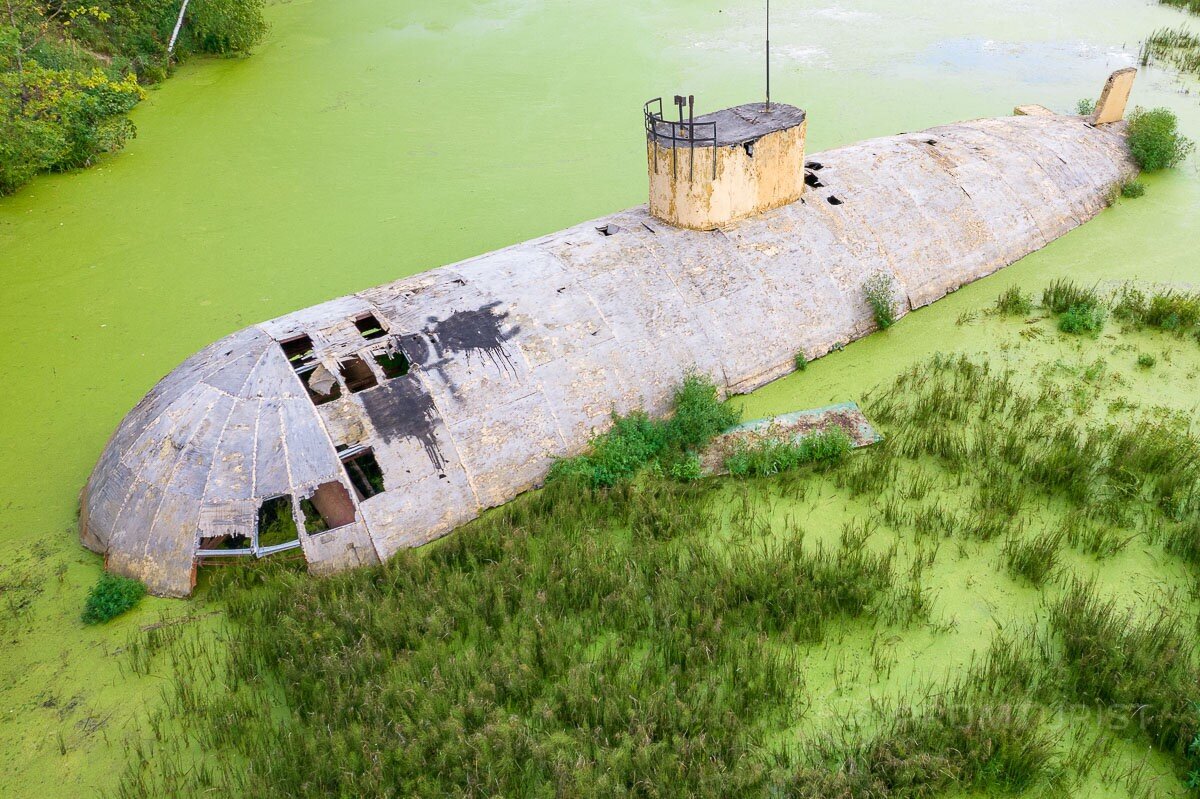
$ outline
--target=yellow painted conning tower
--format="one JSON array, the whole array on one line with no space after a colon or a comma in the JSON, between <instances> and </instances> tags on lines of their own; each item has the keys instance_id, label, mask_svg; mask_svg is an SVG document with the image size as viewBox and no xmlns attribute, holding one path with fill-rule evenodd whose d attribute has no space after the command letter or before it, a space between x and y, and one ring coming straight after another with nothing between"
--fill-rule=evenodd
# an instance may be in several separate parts
<instances>
[{"instance_id":1,"label":"yellow painted conning tower","mask_svg":"<svg viewBox=\"0 0 1200 799\"><path fill-rule=\"evenodd\" d=\"M693 118L694 98L675 97L679 121L665 119L661 97L646 103L644 109L647 143L650 212L656 217L675 226L699 230L709 230L797 201L803 192L806 127L805 110L782 103L750 103Z\"/></svg>"}]
</instances>

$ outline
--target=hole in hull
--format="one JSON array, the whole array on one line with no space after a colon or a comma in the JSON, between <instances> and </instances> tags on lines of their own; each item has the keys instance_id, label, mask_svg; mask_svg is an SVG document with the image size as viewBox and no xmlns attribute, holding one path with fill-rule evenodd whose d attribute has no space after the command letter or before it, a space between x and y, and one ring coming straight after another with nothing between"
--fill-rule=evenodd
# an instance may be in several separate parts
<instances>
[{"instance_id":1,"label":"hole in hull","mask_svg":"<svg viewBox=\"0 0 1200 799\"><path fill-rule=\"evenodd\" d=\"M828 203L831 205L837 206L843 204L843 201L835 196L831 195L826 198Z\"/></svg>"},{"instance_id":2,"label":"hole in hull","mask_svg":"<svg viewBox=\"0 0 1200 799\"><path fill-rule=\"evenodd\" d=\"M316 363L313 343L309 335L302 335L280 342L280 346L293 369L297 371Z\"/></svg>"},{"instance_id":3,"label":"hole in hull","mask_svg":"<svg viewBox=\"0 0 1200 799\"><path fill-rule=\"evenodd\" d=\"M372 355L387 379L391 379L407 375L410 371L411 365L406 355L402 352L391 353L383 352L377 352Z\"/></svg>"},{"instance_id":4,"label":"hole in hull","mask_svg":"<svg viewBox=\"0 0 1200 799\"><path fill-rule=\"evenodd\" d=\"M314 405L321 405L339 398L341 394L341 387L331 372L319 363L299 371L298 375L310 399Z\"/></svg>"},{"instance_id":5,"label":"hole in hull","mask_svg":"<svg viewBox=\"0 0 1200 799\"><path fill-rule=\"evenodd\" d=\"M355 505L348 491L341 482L333 481L319 485L311 495L302 499L300 505L304 520L306 534L312 535L352 524L355 520Z\"/></svg>"},{"instance_id":6,"label":"hole in hull","mask_svg":"<svg viewBox=\"0 0 1200 799\"><path fill-rule=\"evenodd\" d=\"M370 498L386 490L383 473L372 450L368 448L356 448L352 450L344 450L340 455L345 471L360 501Z\"/></svg>"},{"instance_id":7,"label":"hole in hull","mask_svg":"<svg viewBox=\"0 0 1200 799\"><path fill-rule=\"evenodd\" d=\"M386 334L386 330L383 326L373 314L366 314L355 319L355 325L361 335L364 339L371 340L381 338Z\"/></svg>"},{"instance_id":8,"label":"hole in hull","mask_svg":"<svg viewBox=\"0 0 1200 799\"><path fill-rule=\"evenodd\" d=\"M378 385L378 381L368 365L360 357L353 356L348 359L339 362L339 371L346 388L352 393L356 393Z\"/></svg>"},{"instance_id":9,"label":"hole in hull","mask_svg":"<svg viewBox=\"0 0 1200 799\"><path fill-rule=\"evenodd\" d=\"M292 507L292 497L288 495L280 495L264 500L258 510L256 538L256 546L260 548L278 546L298 541L298 529Z\"/></svg>"}]
</instances>

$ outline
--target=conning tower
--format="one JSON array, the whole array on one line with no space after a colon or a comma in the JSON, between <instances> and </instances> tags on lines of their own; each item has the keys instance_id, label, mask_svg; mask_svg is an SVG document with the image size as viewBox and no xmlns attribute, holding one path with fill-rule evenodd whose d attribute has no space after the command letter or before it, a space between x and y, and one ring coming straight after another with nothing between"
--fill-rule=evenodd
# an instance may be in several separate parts
<instances>
[{"instance_id":1,"label":"conning tower","mask_svg":"<svg viewBox=\"0 0 1200 799\"><path fill-rule=\"evenodd\" d=\"M666 119L661 97L647 102L644 107L649 181L649 209L652 215L675 226L699 230L709 230L795 202L803 193L806 126L806 111L783 103L749 103L694 117L694 97L674 97L677 120Z\"/></svg>"}]
</instances>

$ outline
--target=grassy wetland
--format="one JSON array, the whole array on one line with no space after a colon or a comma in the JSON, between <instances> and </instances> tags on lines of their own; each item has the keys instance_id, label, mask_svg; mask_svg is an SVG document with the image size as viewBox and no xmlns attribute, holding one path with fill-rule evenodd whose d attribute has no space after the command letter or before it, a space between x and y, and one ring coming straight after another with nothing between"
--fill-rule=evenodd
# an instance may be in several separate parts
<instances>
[{"instance_id":1,"label":"grassy wetland","mask_svg":"<svg viewBox=\"0 0 1200 799\"><path fill-rule=\"evenodd\" d=\"M677 440L685 428L696 446L726 419L699 382L682 389L677 417L653 434L627 423L542 489L492 512L440 542L374 569L314 581L293 561L214 570L203 603L227 614L221 649L206 646L207 632L167 620L131 637L124 657L129 672L162 676L164 706L132 742L133 754L115 797L198 796L231 790L249 796L680 796L919 797L946 795L1186 796L1200 780L1200 445L1193 408L1135 401L1151 381L1195 380L1200 368L1193 294L1127 285L1105 291L1059 280L1038 303L1009 292L965 320L1009 341L1001 358L942 353L920 361L870 392L863 408L886 438L863 451L822 445L823 456L721 478L679 479L648 455L614 479L594 480L596 461L636 427L636 440ZM1080 304L1093 304L1111 319L1101 335L1077 336L1060 329L1059 320ZM1136 353L1149 348L1164 360L1155 371L1139 370ZM1164 325L1155 309L1169 306L1180 321ZM1065 350L1047 359L1047 339Z\"/></svg>"}]
</instances>

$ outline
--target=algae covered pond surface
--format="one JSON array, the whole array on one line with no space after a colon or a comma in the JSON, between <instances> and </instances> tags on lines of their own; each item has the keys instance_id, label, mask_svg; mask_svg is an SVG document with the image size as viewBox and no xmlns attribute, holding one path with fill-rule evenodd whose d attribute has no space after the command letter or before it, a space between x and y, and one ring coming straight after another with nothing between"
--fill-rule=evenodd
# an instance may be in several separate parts
<instances>
[{"instance_id":1,"label":"algae covered pond surface","mask_svg":"<svg viewBox=\"0 0 1200 799\"><path fill-rule=\"evenodd\" d=\"M106 627L86 628L78 621L84 593L100 572L100 559L81 549L74 529L76 496L111 430L153 383L192 351L237 328L341 294L474 255L643 201L645 185L640 107L648 97L693 92L705 110L757 99L761 87L758 9L726 3L340 2L297 0L270 7L271 35L251 58L188 63L134 113L140 136L123 153L86 172L39 179L0 205L0 355L7 369L0 410L0 795L36 796L111 790L128 762L131 730L159 706L166 667L143 676L129 667L129 636L160 618L194 612L216 650L224 617L207 606L152 600ZM1017 103L1036 102L1061 110L1097 93L1108 72L1133 63L1139 40L1157 27L1187 23L1181 12L1137 1L957 4L953 13L878 1L775 4L773 97L808 108L810 151L970 117L1006 114ZM1099 357L1127 378L1119 391L1131 400L1196 415L1195 342L1165 337L1145 341L1165 367L1141 376L1118 341L1082 345L1052 333L1030 341L999 320L962 318L1014 283L1038 290L1054 276L1101 284L1131 279L1189 285L1195 281L1200 181L1190 161L1180 169L1147 179L1147 196L1121 204L1038 254L742 400L747 418L856 399L937 351L982 353L1011 366L1060 362L1081 374ZM912 640L896 645L896 658L915 673L934 663L949 668L988 644L996 618L1032 615L1042 600L988 566L977 583L971 561L948 552L938 610L964 618L960 635ZM1149 546L1129 548L1097 570L1102 584L1123 596L1186 587L1187 575ZM1186 133L1200 136L1200 106L1189 83L1152 68L1139 76L1134 101L1175 109ZM805 685L816 694L836 690L847 663L873 648L874 633L847 627L809 668ZM848 511L811 493L812 530L839 531ZM1090 794L1134 795L1118 781ZM1147 768L1169 776L1170 766L1154 760Z\"/></svg>"}]
</instances>

